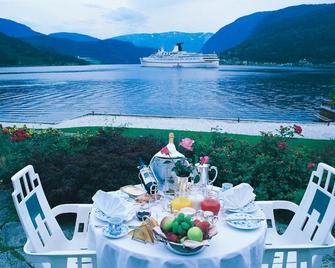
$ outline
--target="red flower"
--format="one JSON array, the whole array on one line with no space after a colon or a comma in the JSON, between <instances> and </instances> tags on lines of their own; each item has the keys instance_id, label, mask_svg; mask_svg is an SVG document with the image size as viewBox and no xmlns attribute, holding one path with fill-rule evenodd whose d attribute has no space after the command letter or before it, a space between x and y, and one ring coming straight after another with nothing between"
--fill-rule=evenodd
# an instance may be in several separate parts
<instances>
[{"instance_id":1,"label":"red flower","mask_svg":"<svg viewBox=\"0 0 335 268\"><path fill-rule=\"evenodd\" d=\"M25 140L26 139L31 137L32 136L24 131L25 130L19 129L12 133L10 140L12 142L20 142Z\"/></svg>"},{"instance_id":2,"label":"red flower","mask_svg":"<svg viewBox=\"0 0 335 268\"><path fill-rule=\"evenodd\" d=\"M310 162L308 163L307 164L307 168L309 169L313 169L315 165L314 163Z\"/></svg>"},{"instance_id":3,"label":"red flower","mask_svg":"<svg viewBox=\"0 0 335 268\"><path fill-rule=\"evenodd\" d=\"M286 142L280 141L277 142L277 147L280 149L284 149L288 146Z\"/></svg>"},{"instance_id":4,"label":"red flower","mask_svg":"<svg viewBox=\"0 0 335 268\"><path fill-rule=\"evenodd\" d=\"M170 153L168 148L167 147L166 145L165 147L163 147L160 151L162 154L169 155L169 153Z\"/></svg>"},{"instance_id":5,"label":"red flower","mask_svg":"<svg viewBox=\"0 0 335 268\"><path fill-rule=\"evenodd\" d=\"M298 125L294 124L293 126L294 130L295 133L300 134L302 133L302 127Z\"/></svg>"}]
</instances>

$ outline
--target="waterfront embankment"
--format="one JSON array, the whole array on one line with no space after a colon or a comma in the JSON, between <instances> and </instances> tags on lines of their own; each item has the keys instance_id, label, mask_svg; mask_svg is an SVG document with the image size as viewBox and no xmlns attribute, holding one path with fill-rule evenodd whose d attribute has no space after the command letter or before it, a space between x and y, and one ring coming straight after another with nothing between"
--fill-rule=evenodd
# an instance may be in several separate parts
<instances>
[{"instance_id":1,"label":"waterfront embankment","mask_svg":"<svg viewBox=\"0 0 335 268\"><path fill-rule=\"evenodd\" d=\"M197 131L209 132L216 131L224 133L250 135L255 136L259 135L263 132L275 132L281 125L286 126L296 124L300 125L303 129L303 137L310 139L325 139L323 140L335 139L335 123L310 123L288 122L260 121L244 121L220 119L197 118L179 117L165 117L151 116L129 115L89 114L58 123L24 123L0 122L4 126L13 126L15 125L19 127L25 124L30 128L40 129L51 128L58 128L91 127L95 126L100 127L116 127L139 128L162 129L176 130Z\"/></svg>"}]
</instances>

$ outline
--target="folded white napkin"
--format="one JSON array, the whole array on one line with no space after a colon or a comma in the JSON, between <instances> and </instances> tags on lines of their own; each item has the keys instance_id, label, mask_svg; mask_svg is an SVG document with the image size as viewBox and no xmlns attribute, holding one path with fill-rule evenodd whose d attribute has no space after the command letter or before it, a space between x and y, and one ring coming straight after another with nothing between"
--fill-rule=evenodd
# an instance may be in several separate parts
<instances>
[{"instance_id":1,"label":"folded white napkin","mask_svg":"<svg viewBox=\"0 0 335 268\"><path fill-rule=\"evenodd\" d=\"M249 184L245 183L242 183L222 193L222 197L224 202L224 207L230 209L236 209L241 208L248 204L249 203L254 200L256 195L253 193L253 189Z\"/></svg>"},{"instance_id":2,"label":"folded white napkin","mask_svg":"<svg viewBox=\"0 0 335 268\"><path fill-rule=\"evenodd\" d=\"M107 215L107 216L120 217L124 219L127 219L133 208L131 203L122 198L118 193L114 192L105 192L101 190L98 190L92 198L93 202L94 200L93 206L99 209Z\"/></svg>"}]
</instances>

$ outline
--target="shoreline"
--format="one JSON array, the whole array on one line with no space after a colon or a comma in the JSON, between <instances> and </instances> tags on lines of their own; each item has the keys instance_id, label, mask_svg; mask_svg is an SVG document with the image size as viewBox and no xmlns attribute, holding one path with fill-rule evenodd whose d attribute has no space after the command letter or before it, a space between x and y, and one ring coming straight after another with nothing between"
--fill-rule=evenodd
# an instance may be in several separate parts
<instances>
[{"instance_id":1,"label":"shoreline","mask_svg":"<svg viewBox=\"0 0 335 268\"><path fill-rule=\"evenodd\" d=\"M0 122L4 126L16 126L21 127L25 125L30 128L40 129L53 128L61 129L64 128L89 127L115 127L138 128L163 129L175 130L194 131L209 132L216 131L224 133L256 136L260 136L260 132L275 132L281 125L286 126L297 124L303 128L303 138L324 140L335 139L335 123L310 123L288 122L262 121L223 119L179 117L167 116L124 115L102 114L88 114L57 123L26 123Z\"/></svg>"}]
</instances>

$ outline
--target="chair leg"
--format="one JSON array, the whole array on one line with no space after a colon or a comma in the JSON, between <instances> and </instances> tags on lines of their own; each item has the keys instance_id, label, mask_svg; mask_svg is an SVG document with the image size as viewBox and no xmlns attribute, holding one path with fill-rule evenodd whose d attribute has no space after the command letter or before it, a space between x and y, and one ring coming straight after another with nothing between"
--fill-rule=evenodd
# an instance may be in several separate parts
<instances>
[{"instance_id":1,"label":"chair leg","mask_svg":"<svg viewBox=\"0 0 335 268\"><path fill-rule=\"evenodd\" d=\"M283 251L283 255L282 266L283 268L287 268L288 256L288 251Z\"/></svg>"},{"instance_id":2,"label":"chair leg","mask_svg":"<svg viewBox=\"0 0 335 268\"><path fill-rule=\"evenodd\" d=\"M58 259L54 259L51 263L51 267L49 268L66 268L67 266L67 258L56 258Z\"/></svg>"}]
</instances>

